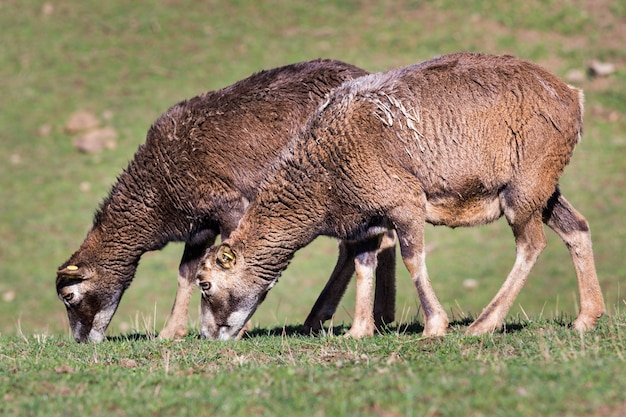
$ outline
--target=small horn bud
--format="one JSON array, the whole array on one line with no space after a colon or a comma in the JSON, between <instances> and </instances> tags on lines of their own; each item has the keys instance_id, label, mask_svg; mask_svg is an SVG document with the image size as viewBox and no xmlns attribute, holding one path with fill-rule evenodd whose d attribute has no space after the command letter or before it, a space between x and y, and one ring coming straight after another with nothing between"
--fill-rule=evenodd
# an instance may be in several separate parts
<instances>
[{"instance_id":1,"label":"small horn bud","mask_svg":"<svg viewBox=\"0 0 626 417\"><path fill-rule=\"evenodd\" d=\"M223 243L218 249L216 257L216 261L219 266L225 269L231 269L236 263L236 256L229 245Z\"/></svg>"}]
</instances>

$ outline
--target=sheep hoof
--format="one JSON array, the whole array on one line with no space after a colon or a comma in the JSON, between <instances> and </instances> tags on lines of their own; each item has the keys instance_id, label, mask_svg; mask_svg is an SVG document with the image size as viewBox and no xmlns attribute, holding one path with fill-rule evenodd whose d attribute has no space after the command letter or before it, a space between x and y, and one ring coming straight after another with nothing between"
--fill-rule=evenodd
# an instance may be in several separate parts
<instances>
[{"instance_id":1,"label":"sheep hoof","mask_svg":"<svg viewBox=\"0 0 626 417\"><path fill-rule=\"evenodd\" d=\"M360 339L366 337L370 337L374 335L374 329L372 328L358 329L351 328L349 332L344 335L345 338L349 338Z\"/></svg>"},{"instance_id":2,"label":"sheep hoof","mask_svg":"<svg viewBox=\"0 0 626 417\"><path fill-rule=\"evenodd\" d=\"M305 335L316 335L322 332L323 327L322 323L326 320L310 320L312 321L306 320L302 328L302 334Z\"/></svg>"},{"instance_id":3,"label":"sheep hoof","mask_svg":"<svg viewBox=\"0 0 626 417\"><path fill-rule=\"evenodd\" d=\"M499 328L499 322L494 322L481 320L479 316L479 318L471 324L465 333L468 336L480 336L486 334L492 333Z\"/></svg>"},{"instance_id":4,"label":"sheep hoof","mask_svg":"<svg viewBox=\"0 0 626 417\"><path fill-rule=\"evenodd\" d=\"M594 329L599 318L603 315L601 314L597 316L587 316L583 317L579 315L572 325L573 329L579 332L583 332L588 331Z\"/></svg>"},{"instance_id":5,"label":"sheep hoof","mask_svg":"<svg viewBox=\"0 0 626 417\"><path fill-rule=\"evenodd\" d=\"M446 335L447 328L449 324L448 318L444 315L443 317L433 317L425 323L425 326L422 335L428 338L441 337Z\"/></svg>"},{"instance_id":6,"label":"sheep hoof","mask_svg":"<svg viewBox=\"0 0 626 417\"><path fill-rule=\"evenodd\" d=\"M170 331L169 329L163 329L158 335L158 339L163 340L171 340L180 339L184 338L187 334L186 328L185 330L179 329L175 329Z\"/></svg>"}]
</instances>

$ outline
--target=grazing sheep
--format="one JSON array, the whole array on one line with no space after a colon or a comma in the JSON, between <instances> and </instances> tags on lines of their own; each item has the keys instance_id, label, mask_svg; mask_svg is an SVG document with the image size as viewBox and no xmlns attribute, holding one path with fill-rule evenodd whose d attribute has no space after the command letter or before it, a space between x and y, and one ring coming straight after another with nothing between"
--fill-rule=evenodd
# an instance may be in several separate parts
<instances>
[{"instance_id":1,"label":"grazing sheep","mask_svg":"<svg viewBox=\"0 0 626 417\"><path fill-rule=\"evenodd\" d=\"M288 140L315 110L331 90L346 80L368 74L357 67L333 60L315 60L260 72L221 90L206 93L175 105L162 115L148 131L146 143L141 146L97 212L92 227L79 249L57 271L56 285L58 294L66 307L74 338L80 342L100 342L124 292L133 279L140 258L145 252L160 249L171 241L182 241L186 243L179 269L178 288L172 314L160 335L163 339L186 335L189 298L195 285L196 270L200 258L220 233L224 239L233 230L273 162L281 153ZM381 289L391 293L381 295L378 308L381 320L393 321L393 311L395 300L394 277L381 270ZM345 288L353 270L350 250L344 250L331 279ZM338 300L333 299L321 306L323 311L335 310ZM382 256L393 261L395 254L390 249Z\"/></svg>"},{"instance_id":2,"label":"grazing sheep","mask_svg":"<svg viewBox=\"0 0 626 417\"><path fill-rule=\"evenodd\" d=\"M517 256L513 267L499 292L468 329L468 334L484 334L499 327L546 243L542 220L564 240L573 260L579 284L580 312L573 327L580 331L592 328L605 309L595 269L588 223L560 193L557 183L580 138L582 129L583 94L537 65L509 56L457 53L436 58L424 63L348 81L332 93L295 140L260 189L234 232L220 245L210 249L201 262L197 282L202 291L201 331L212 338L227 339L236 334L287 266L294 253L320 234L347 240L365 239L395 228L404 262L416 286L425 318L424 336L444 335L449 321L431 286L425 263L424 225L471 226L492 222L504 215L514 233ZM370 302L372 272L376 244L357 246L356 267L369 270L357 284L358 303ZM369 306L356 306L364 312Z\"/></svg>"}]
</instances>

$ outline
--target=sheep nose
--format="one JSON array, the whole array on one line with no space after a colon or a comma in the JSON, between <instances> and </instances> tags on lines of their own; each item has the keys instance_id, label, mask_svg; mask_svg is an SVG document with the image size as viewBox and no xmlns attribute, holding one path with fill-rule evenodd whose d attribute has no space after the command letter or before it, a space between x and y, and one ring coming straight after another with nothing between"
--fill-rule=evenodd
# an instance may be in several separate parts
<instances>
[{"instance_id":1,"label":"sheep nose","mask_svg":"<svg viewBox=\"0 0 626 417\"><path fill-rule=\"evenodd\" d=\"M200 281L199 280L198 285L202 291L208 291L211 287L211 282L207 281Z\"/></svg>"}]
</instances>

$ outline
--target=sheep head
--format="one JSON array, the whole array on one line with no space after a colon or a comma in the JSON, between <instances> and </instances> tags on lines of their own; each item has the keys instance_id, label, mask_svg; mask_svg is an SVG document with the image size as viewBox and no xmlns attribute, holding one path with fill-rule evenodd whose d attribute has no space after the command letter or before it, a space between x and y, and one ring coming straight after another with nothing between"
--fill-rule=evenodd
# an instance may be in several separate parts
<instances>
[{"instance_id":1,"label":"sheep head","mask_svg":"<svg viewBox=\"0 0 626 417\"><path fill-rule=\"evenodd\" d=\"M236 338L272 286L277 281L264 281L249 274L242 248L237 248L226 242L218 246L213 247L206 253L201 262L196 278L196 282L202 293L201 306L201 336L210 339L226 340Z\"/></svg>"},{"instance_id":2,"label":"sheep head","mask_svg":"<svg viewBox=\"0 0 626 417\"><path fill-rule=\"evenodd\" d=\"M101 279L102 274L95 268L85 264L77 263L68 263L57 270L56 286L58 296L66 308L70 325L74 339L78 342L101 342L104 338L105 332L119 303L125 288L124 284L118 281Z\"/></svg>"}]
</instances>

